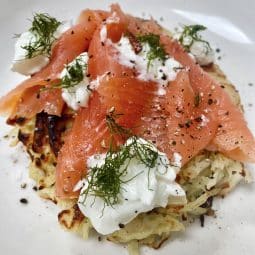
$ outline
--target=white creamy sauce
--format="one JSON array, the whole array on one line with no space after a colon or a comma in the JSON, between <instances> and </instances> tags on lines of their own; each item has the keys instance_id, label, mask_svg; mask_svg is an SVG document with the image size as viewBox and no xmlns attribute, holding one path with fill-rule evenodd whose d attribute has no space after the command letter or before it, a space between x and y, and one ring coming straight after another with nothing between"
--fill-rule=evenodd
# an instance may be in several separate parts
<instances>
[{"instance_id":1,"label":"white creamy sauce","mask_svg":"<svg viewBox=\"0 0 255 255\"><path fill-rule=\"evenodd\" d=\"M103 43L104 42L107 40L107 29L105 25L103 26L102 27L100 31L100 39Z\"/></svg>"},{"instance_id":2,"label":"white creamy sauce","mask_svg":"<svg viewBox=\"0 0 255 255\"><path fill-rule=\"evenodd\" d=\"M106 24L119 23L120 22L120 18L118 17L116 12L113 12L111 16L107 18L106 23Z\"/></svg>"},{"instance_id":3,"label":"white creamy sauce","mask_svg":"<svg viewBox=\"0 0 255 255\"><path fill-rule=\"evenodd\" d=\"M118 23L120 22L120 18L117 16L116 12L113 12L113 14L107 18L102 27L100 31L100 40L103 42L109 41L111 40L107 40L107 29L106 24Z\"/></svg>"},{"instance_id":4,"label":"white creamy sauce","mask_svg":"<svg viewBox=\"0 0 255 255\"><path fill-rule=\"evenodd\" d=\"M122 166L127 168L127 173L121 177L122 182L120 192L118 197L119 201L118 203L112 206L106 206L102 198L88 195L84 203L85 196L82 193L87 187L88 183L85 179L85 184L81 191L78 204L81 211L85 216L89 218L94 228L100 233L106 235L120 229L122 224L126 224L136 217L139 213L151 211L153 208L166 206L172 198L181 197L185 200L185 192L180 185L175 182L176 175L180 168L176 166L171 165L167 157L164 153L158 151L155 146L140 138L137 141L141 144L145 144L150 146L152 150L157 151L159 154L155 167L150 169L144 164L140 162L137 158L133 158ZM87 163L88 168L104 165L106 154L92 155L88 160ZM182 159L176 155L176 161L180 161ZM131 138L126 143L127 146L131 142Z\"/></svg>"},{"instance_id":5,"label":"white creamy sauce","mask_svg":"<svg viewBox=\"0 0 255 255\"><path fill-rule=\"evenodd\" d=\"M202 114L201 117L202 122L201 122L200 126L202 127L206 126L209 122L209 120L206 116Z\"/></svg>"},{"instance_id":6,"label":"white creamy sauce","mask_svg":"<svg viewBox=\"0 0 255 255\"><path fill-rule=\"evenodd\" d=\"M193 40L191 36L185 36L182 43L184 46L188 46L191 44L189 51L189 55L201 66L205 66L210 64L214 62L215 58L214 51L209 47L208 46L206 42L200 41L193 41L193 43L191 45L192 40ZM175 33L173 37L177 40L179 40L181 35L182 35L182 30L181 30L176 33Z\"/></svg>"},{"instance_id":7,"label":"white creamy sauce","mask_svg":"<svg viewBox=\"0 0 255 255\"><path fill-rule=\"evenodd\" d=\"M146 43L142 43L143 50L138 54L135 53L129 40L127 36L122 36L119 42L113 43L107 36L107 29L106 25L103 25L100 31L100 40L105 43L112 45L116 49L117 55L117 61L121 64L128 67L137 69L138 74L138 78L145 81L156 81L159 85L158 95L164 95L165 93L164 87L171 81L175 80L176 76L178 72L178 68L182 67L180 63L173 59L175 58L168 57L164 62L160 59L153 59L150 64L148 69L148 63L149 61L147 55L150 50L150 46ZM116 13L112 13L114 14L106 20L106 24L113 23L118 23L119 19L116 15Z\"/></svg>"},{"instance_id":8,"label":"white creamy sauce","mask_svg":"<svg viewBox=\"0 0 255 255\"><path fill-rule=\"evenodd\" d=\"M102 81L103 80L108 81L109 77L108 72L105 73L101 75L96 77L96 79L92 80L90 83L90 89L95 90L99 87Z\"/></svg>"},{"instance_id":9,"label":"white creamy sauce","mask_svg":"<svg viewBox=\"0 0 255 255\"><path fill-rule=\"evenodd\" d=\"M118 43L113 44L116 49L117 49L118 53L118 59L119 63L128 67L132 68L136 68L138 74L138 78L145 81L154 81L161 85L160 89L158 91L160 95L164 94L165 92L163 88L166 87L169 82L175 80L179 68L181 68L181 64L171 57L168 57L164 62L160 59L153 59L150 64L148 69L148 63L149 61L147 57L148 53L150 50L150 46L146 43L142 43L143 48L141 52L137 54L135 53L129 40L126 36L122 36Z\"/></svg>"},{"instance_id":10,"label":"white creamy sauce","mask_svg":"<svg viewBox=\"0 0 255 255\"><path fill-rule=\"evenodd\" d=\"M214 52L211 48L208 48L207 44L204 42L198 41L194 41L190 48L190 52L194 57L199 65L204 66L208 65L214 62L215 57Z\"/></svg>"},{"instance_id":11,"label":"white creamy sauce","mask_svg":"<svg viewBox=\"0 0 255 255\"><path fill-rule=\"evenodd\" d=\"M37 38L34 34L29 31L22 33L17 40L15 44L15 48L14 59L11 68L12 71L17 72L24 75L31 75L39 71L49 63L49 58L50 57L45 54L43 55L39 55L32 58L26 58L27 52L27 50L23 48L23 47L34 43L37 39ZM71 22L63 22L58 28L54 34L54 36L57 40L61 35L61 34L71 27Z\"/></svg>"},{"instance_id":12,"label":"white creamy sauce","mask_svg":"<svg viewBox=\"0 0 255 255\"><path fill-rule=\"evenodd\" d=\"M173 162L171 162L173 165L179 168L181 168L182 164L182 156L178 153L174 152L176 153L173 153Z\"/></svg>"},{"instance_id":13,"label":"white creamy sauce","mask_svg":"<svg viewBox=\"0 0 255 255\"><path fill-rule=\"evenodd\" d=\"M91 92L88 88L89 84L89 80L87 76L87 65L89 57L87 52L85 52L81 54L75 59L70 63L69 62L68 66L74 66L77 60L78 60L83 69L84 77L84 79L78 84L69 88L63 88L62 91L62 97L68 106L74 110L78 110L80 106L81 107L86 107L90 96ZM68 72L66 68L62 71L60 78L62 78L67 75L68 75Z\"/></svg>"}]
</instances>

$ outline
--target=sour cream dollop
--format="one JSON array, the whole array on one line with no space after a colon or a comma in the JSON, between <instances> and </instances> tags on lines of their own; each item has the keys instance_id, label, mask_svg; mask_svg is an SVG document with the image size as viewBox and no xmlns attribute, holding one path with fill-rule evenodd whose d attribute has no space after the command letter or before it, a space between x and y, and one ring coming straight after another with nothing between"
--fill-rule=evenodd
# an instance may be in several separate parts
<instances>
[{"instance_id":1,"label":"sour cream dollop","mask_svg":"<svg viewBox=\"0 0 255 255\"><path fill-rule=\"evenodd\" d=\"M193 38L189 35L185 35L187 36L184 36L182 44L184 45L182 46L188 46L189 48L189 55L201 66L206 66L214 62L215 58L215 56L214 52L211 47L210 47L206 41L201 41L193 40ZM177 40L179 40L182 34L183 30L184 29L182 29L175 34L174 33L174 38Z\"/></svg>"},{"instance_id":2,"label":"sour cream dollop","mask_svg":"<svg viewBox=\"0 0 255 255\"><path fill-rule=\"evenodd\" d=\"M82 53L66 66L62 72L60 78L62 79L66 76L71 76L68 72L68 68L73 67L75 68L78 60L79 67L81 67L82 68L83 76L84 77L82 81L77 84L73 86L72 85L68 88L63 88L62 91L62 97L68 106L74 110L78 110L80 106L81 107L86 107L88 103L88 102L91 92L89 85L89 80L87 76L87 66L89 57L87 52L83 52L85 53Z\"/></svg>"},{"instance_id":3,"label":"sour cream dollop","mask_svg":"<svg viewBox=\"0 0 255 255\"><path fill-rule=\"evenodd\" d=\"M27 50L23 47L32 44L37 41L37 39L36 35L29 31L26 32L22 33L18 38L15 44L15 50L14 57L11 68L12 71L17 72L26 76L31 75L39 71L49 63L49 56L45 54L41 54L36 56L32 58L27 58ZM54 38L58 39L61 35L63 33L71 27L71 21L67 21L69 22L64 22L60 25L59 26L54 34Z\"/></svg>"},{"instance_id":4,"label":"sour cream dollop","mask_svg":"<svg viewBox=\"0 0 255 255\"><path fill-rule=\"evenodd\" d=\"M164 89L168 84L169 82L175 80L177 74L180 68L182 67L180 63L170 56L166 55L166 59L164 61L159 58L155 58L151 60L148 59L148 56L151 49L149 43L141 43L142 49L137 55L132 46L128 37L123 34L121 38L118 42L114 43L107 37L107 29L106 25L103 25L100 31L100 37L101 41L107 44L112 46L116 51L116 60L122 65L126 66L130 68L134 68L138 74L137 78L146 81L153 81L159 84L158 94L162 95L166 94ZM116 18L116 14L106 20L106 24L111 23L118 23L120 20Z\"/></svg>"},{"instance_id":5,"label":"sour cream dollop","mask_svg":"<svg viewBox=\"0 0 255 255\"><path fill-rule=\"evenodd\" d=\"M150 47L148 43L142 43L142 49L140 53L136 54L132 46L128 37L122 36L119 42L113 44L118 53L118 59L119 63L123 65L131 68L135 68L138 74L137 78L146 81L152 81L157 82L160 86L158 91L160 95L165 94L164 88L166 87L169 82L175 80L178 70L182 67L180 63L173 58L168 55L165 62L158 58L153 59L149 64L148 54L150 51Z\"/></svg>"},{"instance_id":6,"label":"sour cream dollop","mask_svg":"<svg viewBox=\"0 0 255 255\"><path fill-rule=\"evenodd\" d=\"M191 45L190 49L190 53L194 56L197 63L201 66L206 66L214 62L215 57L214 52L211 48L208 48L208 45L204 42L200 41L196 41Z\"/></svg>"},{"instance_id":7,"label":"sour cream dollop","mask_svg":"<svg viewBox=\"0 0 255 255\"><path fill-rule=\"evenodd\" d=\"M176 175L180 168L179 167L180 156L175 155L177 162L171 164L165 154L157 150L155 146L143 139L138 138L137 143L141 145L146 145L159 154L154 168L149 168L135 157L125 163L122 168L127 167L125 176L120 177L122 181L119 196L118 194L118 203L111 206L104 205L104 200L100 197L89 195L85 199L84 190L87 188L88 182L84 179L84 186L81 191L78 204L81 211L85 216L89 218L94 228L100 233L106 235L118 230L133 219L140 213L150 211L154 208L159 207L166 207L167 204L171 203L171 198L181 197L185 199L185 192L180 185L175 182ZM87 163L88 168L104 166L106 154L97 154L88 158ZM133 138L129 138L126 143L127 146L131 143ZM77 187L79 189L80 182Z\"/></svg>"}]
</instances>

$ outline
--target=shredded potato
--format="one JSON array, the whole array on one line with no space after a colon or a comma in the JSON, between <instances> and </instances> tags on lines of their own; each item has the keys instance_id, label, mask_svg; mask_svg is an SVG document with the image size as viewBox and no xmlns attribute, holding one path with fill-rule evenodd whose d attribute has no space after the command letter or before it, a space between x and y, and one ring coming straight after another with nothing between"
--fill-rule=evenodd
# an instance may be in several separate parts
<instances>
[{"instance_id":1,"label":"shredded potato","mask_svg":"<svg viewBox=\"0 0 255 255\"><path fill-rule=\"evenodd\" d=\"M136 241L132 241L130 242L129 242L127 247L129 255L139 255L139 243Z\"/></svg>"},{"instance_id":2,"label":"shredded potato","mask_svg":"<svg viewBox=\"0 0 255 255\"><path fill-rule=\"evenodd\" d=\"M146 213L140 214L123 228L107 236L107 239L116 243L127 243L129 255L139 255L139 244L147 245L156 249L175 232L183 231L188 224L189 220L199 217L201 215L212 215L213 213L211 202L213 197L220 196L224 196L229 192L241 181L251 182L251 175L244 167L242 163L232 160L219 153L205 151L198 155L182 168L178 176L177 180L186 193L186 197L170 197L169 204L166 208L157 208L150 212ZM32 147L33 141L33 134L35 127L35 118L24 125L15 129L12 134L23 134L18 140L22 141L31 157L31 161L29 173L31 178L36 182L38 190L38 194L43 198L51 200L63 209L58 216L59 222L64 229L77 233L87 240L92 226L88 219L82 215L77 206L77 200L62 200L56 197L55 192L55 174L56 158L52 152L48 143L44 144L41 153L35 153ZM215 64L210 67L206 67L205 70L216 79L223 83L233 102L241 108L239 96L223 74ZM16 140L12 145L18 144ZM70 127L70 122L65 124Z\"/></svg>"}]
</instances>

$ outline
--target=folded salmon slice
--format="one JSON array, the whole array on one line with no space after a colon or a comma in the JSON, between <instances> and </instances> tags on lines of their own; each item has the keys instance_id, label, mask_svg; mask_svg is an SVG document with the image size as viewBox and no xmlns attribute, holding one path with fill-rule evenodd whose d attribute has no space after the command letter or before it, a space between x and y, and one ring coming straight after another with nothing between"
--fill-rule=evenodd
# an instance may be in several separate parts
<instances>
[{"instance_id":1,"label":"folded salmon slice","mask_svg":"<svg viewBox=\"0 0 255 255\"><path fill-rule=\"evenodd\" d=\"M211 112L206 113L204 112L205 106L202 102L197 106L194 99L196 95L191 85L188 73L185 71L180 71L175 79L166 89L166 95L154 97L154 100L150 106L150 110L145 113L136 132L139 135L146 139L151 141L162 151L167 154L170 159L174 162L174 153L179 153L182 157L182 163L183 165L207 146L216 134L217 126L217 122L215 121Z\"/></svg>"},{"instance_id":2,"label":"folded salmon slice","mask_svg":"<svg viewBox=\"0 0 255 255\"><path fill-rule=\"evenodd\" d=\"M89 44L94 32L99 24L101 24L102 20L106 18L108 14L107 12L86 10L82 12L78 20L78 24L74 26L67 31L58 39L53 47L50 63L44 68L42 70L23 82L5 96L0 99L0 114L9 116L10 118L19 117L25 117L30 118L40 111L45 110L47 113L55 115L60 115L64 104L61 97L61 93L57 90L51 90L43 92L41 97L37 96L41 86L50 86L52 81L58 78L59 74L63 69L65 64L70 62L82 52L87 51ZM33 100L30 100L32 96Z\"/></svg>"},{"instance_id":3,"label":"folded salmon slice","mask_svg":"<svg viewBox=\"0 0 255 255\"><path fill-rule=\"evenodd\" d=\"M251 132L248 127L243 114L238 107L235 106L228 95L220 85L219 83L214 80L198 65L191 58L184 50L178 42L169 38L168 36L162 36L162 41L168 54L172 56L185 67L188 68L190 83L196 95L200 95L201 99L201 103L204 107L204 113L211 116L209 124L216 122L217 124L217 132L210 141L215 146L217 150L234 159L245 162L255 162L255 140Z\"/></svg>"},{"instance_id":4,"label":"folded salmon slice","mask_svg":"<svg viewBox=\"0 0 255 255\"><path fill-rule=\"evenodd\" d=\"M109 25L101 25L94 34L90 44L88 54L89 52L89 59L88 72L92 80L96 79L101 76L106 75L109 77L121 77L134 76L133 70L119 64L113 56L117 56L116 49L110 44L102 42L100 34L102 30L105 26L106 31L111 31ZM122 27L120 28L123 32Z\"/></svg>"},{"instance_id":5,"label":"folded salmon slice","mask_svg":"<svg viewBox=\"0 0 255 255\"><path fill-rule=\"evenodd\" d=\"M99 26L94 34L90 44L88 53L90 58L89 60L88 71L92 80L105 75L109 77L129 77L134 76L134 71L131 69L119 64L117 60L116 61L117 54L116 50L111 43L108 43L109 39L113 42L118 42L123 34L128 30L126 30L127 24L127 20L117 5L113 5L112 8L111 15L108 15L114 17L112 23L104 22ZM105 38L102 38L104 33Z\"/></svg>"}]
</instances>

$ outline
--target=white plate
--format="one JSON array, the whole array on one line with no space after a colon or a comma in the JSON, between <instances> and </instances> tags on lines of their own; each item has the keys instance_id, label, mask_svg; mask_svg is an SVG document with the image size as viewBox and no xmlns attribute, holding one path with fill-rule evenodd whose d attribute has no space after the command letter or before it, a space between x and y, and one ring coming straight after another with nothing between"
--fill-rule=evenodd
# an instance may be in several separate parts
<instances>
[{"instance_id":1,"label":"white plate","mask_svg":"<svg viewBox=\"0 0 255 255\"><path fill-rule=\"evenodd\" d=\"M50 255L83 255L102 254L107 255L126 254L125 250L121 247L105 241L99 243L95 236L88 241L84 241L75 235L64 232L58 225L56 216L59 209L54 205L40 199L32 189L32 181L24 191L19 186L23 181L27 182L27 171L28 159L20 148L8 148L8 142L3 137L8 129L1 118L0 143L0 202L0 254L11 255L41 255L45 254ZM250 128L255 132L254 108L248 105L255 102L255 77L254 73L255 45L255 14L255 1L251 0L234 1L228 0L170 0L145 1L130 0L126 1L119 1L124 10L138 16L150 17L151 14L158 20L163 17L162 25L172 28L179 24L200 23L206 25L210 30L205 34L214 47L219 47L221 51L217 56L221 56L220 65L239 90L242 98ZM201 228L197 221L183 234L175 236L172 241L165 243L161 249L157 251L145 248L142 254L175 255L187 254L192 255L202 254L217 255L254 254L255 246L254 238L255 232L255 185L246 186L241 185L231 194L223 200L218 200L213 207L217 210L217 219L206 218L205 228ZM94 8L105 9L111 1L57 0L0 0L0 19L0 49L1 53L0 72L0 91L1 95L15 85L22 77L9 71L10 62L13 56L13 47L14 43L13 34L22 32L30 23L26 20L35 12L47 12L62 19L75 18L81 9L89 7ZM18 202L23 196L29 200L29 204L23 205ZM248 86L251 82L254 86Z\"/></svg>"}]
</instances>

